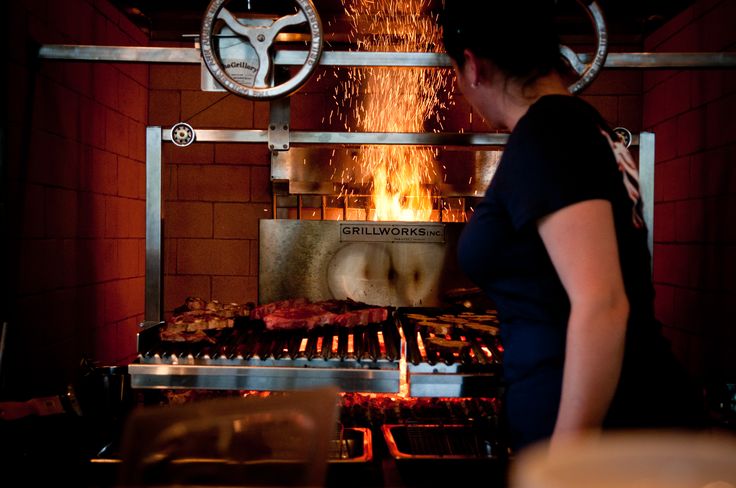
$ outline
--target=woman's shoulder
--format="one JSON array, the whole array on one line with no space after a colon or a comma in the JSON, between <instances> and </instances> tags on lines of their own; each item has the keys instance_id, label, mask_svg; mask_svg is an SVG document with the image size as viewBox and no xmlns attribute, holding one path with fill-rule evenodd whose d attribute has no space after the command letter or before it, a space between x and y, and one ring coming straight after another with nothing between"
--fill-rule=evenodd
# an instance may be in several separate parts
<instances>
[{"instance_id":1,"label":"woman's shoulder","mask_svg":"<svg viewBox=\"0 0 736 488\"><path fill-rule=\"evenodd\" d=\"M531 105L526 115L528 120L533 123L538 123L553 124L557 127L563 127L566 125L582 125L586 126L604 123L602 117L594 107L586 101L574 95L546 95L541 97Z\"/></svg>"}]
</instances>

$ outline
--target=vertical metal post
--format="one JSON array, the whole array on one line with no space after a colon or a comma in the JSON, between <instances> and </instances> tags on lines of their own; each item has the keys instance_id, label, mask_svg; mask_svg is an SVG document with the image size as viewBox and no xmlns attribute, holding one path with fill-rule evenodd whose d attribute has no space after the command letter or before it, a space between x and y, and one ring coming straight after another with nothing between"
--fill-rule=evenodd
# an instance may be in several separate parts
<instances>
[{"instance_id":1,"label":"vertical metal post","mask_svg":"<svg viewBox=\"0 0 736 488\"><path fill-rule=\"evenodd\" d=\"M163 278L162 267L162 168L161 160L162 146L162 135L161 128L157 126L151 126L146 129L146 253L145 302L145 321L159 322L162 318L162 282Z\"/></svg>"},{"instance_id":2,"label":"vertical metal post","mask_svg":"<svg viewBox=\"0 0 736 488\"><path fill-rule=\"evenodd\" d=\"M642 206L643 218L648 231L648 245L650 253L653 257L654 209L654 188L655 166L655 134L650 132L642 132L639 136L639 183L642 202Z\"/></svg>"}]
</instances>

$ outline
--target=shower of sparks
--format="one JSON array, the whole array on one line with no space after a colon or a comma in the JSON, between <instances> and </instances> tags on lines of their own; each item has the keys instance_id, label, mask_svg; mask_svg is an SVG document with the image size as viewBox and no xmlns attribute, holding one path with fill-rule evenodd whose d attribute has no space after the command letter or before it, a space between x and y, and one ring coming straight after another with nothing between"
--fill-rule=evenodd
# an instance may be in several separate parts
<instances>
[{"instance_id":1,"label":"shower of sparks","mask_svg":"<svg viewBox=\"0 0 736 488\"><path fill-rule=\"evenodd\" d=\"M369 67L349 69L347 78L337 89L343 98L337 118L345 123L346 130L350 131L352 126L363 132L424 132L424 122L433 118L441 121L438 110L445 106L437 97L447 87L448 77L446 71L430 68L398 68ZM435 150L425 147L389 145L372 145L361 148L359 161L364 173L372 179L370 186L373 210L372 220L425 221L432 219L433 196L432 184L437 174ZM360 51L381 52L439 52L441 32L434 17L427 14L429 0L342 0L351 23L351 36Z\"/></svg>"}]
</instances>

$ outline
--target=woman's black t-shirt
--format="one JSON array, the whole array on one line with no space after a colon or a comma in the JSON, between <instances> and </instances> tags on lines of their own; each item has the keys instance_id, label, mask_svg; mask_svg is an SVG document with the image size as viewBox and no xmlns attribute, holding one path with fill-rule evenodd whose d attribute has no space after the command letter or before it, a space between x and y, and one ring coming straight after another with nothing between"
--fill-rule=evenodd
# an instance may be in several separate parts
<instances>
[{"instance_id":1,"label":"woman's black t-shirt","mask_svg":"<svg viewBox=\"0 0 736 488\"><path fill-rule=\"evenodd\" d=\"M459 242L458 259L465 273L488 294L498 308L504 352L503 360L511 434L518 446L551 435L558 408L570 305L569 300L538 232L537 223L540 218L577 202L594 199L611 201L624 284L630 306L625 357L620 385L609 415L609 424L624 426L643 426L655 421L646 409L661 410L659 399L640 391L647 385L658 391L650 382L676 377L674 360L655 320L653 309L654 289L652 283L646 227L636 225L632 216L636 211L610 143L601 131L609 131L597 111L585 101L572 96L548 95L535 102L518 122L509 139L495 174L483 199L464 229Z\"/></svg>"}]
</instances>

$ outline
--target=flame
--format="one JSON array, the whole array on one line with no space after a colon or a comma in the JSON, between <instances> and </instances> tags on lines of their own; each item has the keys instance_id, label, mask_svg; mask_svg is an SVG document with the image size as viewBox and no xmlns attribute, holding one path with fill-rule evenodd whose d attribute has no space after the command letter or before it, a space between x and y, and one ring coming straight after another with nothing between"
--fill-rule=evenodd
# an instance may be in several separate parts
<instances>
[{"instance_id":1,"label":"flame","mask_svg":"<svg viewBox=\"0 0 736 488\"><path fill-rule=\"evenodd\" d=\"M436 111L441 105L437 94L447 86L447 75L440 70L428 68L350 68L347 81L342 84L344 99L343 109L350 110L350 115L340 114L349 130L348 115L359 130L366 132L423 132L425 121L433 117L439 118ZM432 182L437 173L436 152L433 148L414 146L375 145L362 147L358 162L371 180L372 220L429 221L433 214L433 197ZM425 13L429 4L428 0L342 0L352 27L352 36L361 50L377 52L437 52L440 48L440 31L435 20Z\"/></svg>"}]
</instances>

